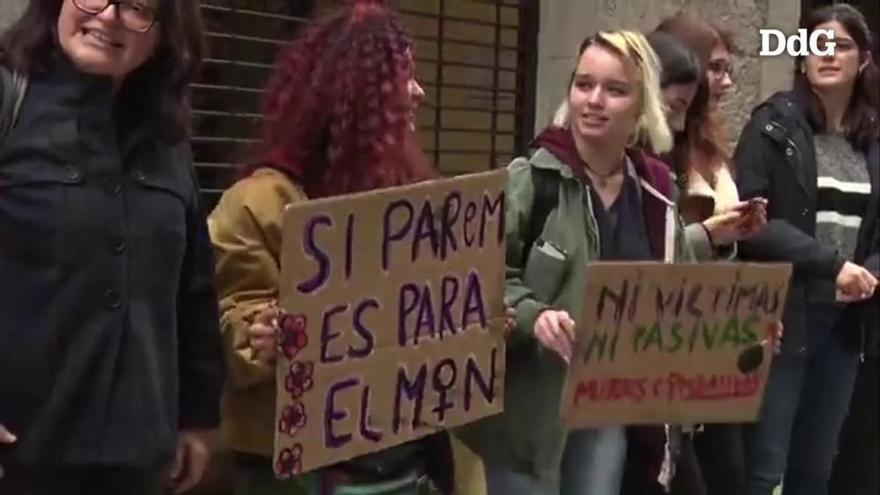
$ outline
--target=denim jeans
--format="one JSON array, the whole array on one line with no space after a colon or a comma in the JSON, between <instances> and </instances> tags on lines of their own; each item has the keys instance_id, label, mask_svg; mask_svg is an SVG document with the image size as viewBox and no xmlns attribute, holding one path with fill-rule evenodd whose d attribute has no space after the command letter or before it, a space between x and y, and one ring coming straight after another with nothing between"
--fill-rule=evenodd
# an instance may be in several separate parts
<instances>
[{"instance_id":1,"label":"denim jeans","mask_svg":"<svg viewBox=\"0 0 880 495\"><path fill-rule=\"evenodd\" d=\"M564 451L558 480L542 479L515 471L506 466L485 465L487 495L618 495L622 478L626 451L626 439L623 427L590 430L580 430L569 433Z\"/></svg>"},{"instance_id":2,"label":"denim jeans","mask_svg":"<svg viewBox=\"0 0 880 495\"><path fill-rule=\"evenodd\" d=\"M770 495L775 487L782 482L784 495L826 495L828 482L839 433L849 405L859 361L857 353L845 349L841 337L834 327L840 313L835 307L818 305L808 308L807 348L802 352L784 354L775 358L771 368L758 423L745 427L746 457L750 495Z\"/></svg>"}]
</instances>

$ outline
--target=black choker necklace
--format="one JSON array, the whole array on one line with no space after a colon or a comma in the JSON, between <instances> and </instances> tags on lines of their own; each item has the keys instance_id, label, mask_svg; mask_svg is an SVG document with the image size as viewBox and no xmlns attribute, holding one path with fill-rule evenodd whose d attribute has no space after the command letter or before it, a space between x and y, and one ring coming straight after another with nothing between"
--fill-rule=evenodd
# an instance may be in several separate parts
<instances>
[{"instance_id":1,"label":"black choker necklace","mask_svg":"<svg viewBox=\"0 0 880 495\"><path fill-rule=\"evenodd\" d=\"M584 163L585 168L593 175L596 176L598 183L599 187L604 188L608 187L608 179L617 175L621 173L625 165L625 161L619 165L606 174L599 173L593 169L585 162Z\"/></svg>"}]
</instances>

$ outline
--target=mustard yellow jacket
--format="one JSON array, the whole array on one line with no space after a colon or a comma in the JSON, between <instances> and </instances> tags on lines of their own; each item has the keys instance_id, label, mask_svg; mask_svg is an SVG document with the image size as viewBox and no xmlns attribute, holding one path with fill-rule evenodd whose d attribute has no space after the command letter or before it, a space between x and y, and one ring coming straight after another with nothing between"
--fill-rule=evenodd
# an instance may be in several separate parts
<instances>
[{"instance_id":1,"label":"mustard yellow jacket","mask_svg":"<svg viewBox=\"0 0 880 495\"><path fill-rule=\"evenodd\" d=\"M283 211L287 205L307 200L305 193L284 174L273 169L263 168L237 183L224 193L208 220L209 230L215 253L217 290L220 298L221 326L229 376L223 395L221 429L227 447L235 451L272 458L275 426L275 369L254 360L247 337L247 329L257 314L277 299L280 273L281 227ZM439 487L450 492L452 481L452 460L448 436L440 433L346 462L376 472L397 472L401 466L424 461L429 475Z\"/></svg>"},{"instance_id":2,"label":"mustard yellow jacket","mask_svg":"<svg viewBox=\"0 0 880 495\"><path fill-rule=\"evenodd\" d=\"M223 394L221 430L228 447L232 450L272 457L275 417L275 370L254 360L249 345L246 331L256 314L277 299L280 267L281 217L286 205L308 199L303 191L278 170L263 168L237 183L224 193L208 220L208 224L216 261L216 285L220 300L221 328L229 371L229 378Z\"/></svg>"}]
</instances>

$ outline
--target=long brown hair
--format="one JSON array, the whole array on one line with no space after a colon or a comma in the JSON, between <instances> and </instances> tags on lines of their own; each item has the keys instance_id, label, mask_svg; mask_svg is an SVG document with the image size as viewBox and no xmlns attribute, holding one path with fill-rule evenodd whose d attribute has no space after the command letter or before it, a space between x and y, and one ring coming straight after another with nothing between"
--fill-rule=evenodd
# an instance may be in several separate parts
<instances>
[{"instance_id":1,"label":"long brown hair","mask_svg":"<svg viewBox=\"0 0 880 495\"><path fill-rule=\"evenodd\" d=\"M190 134L191 111L189 97L189 85L197 75L205 50L199 1L194 0L161 0L159 4L158 21L154 29L161 29L160 39L154 55L142 66L129 75L120 91L119 98L129 115L147 114L159 119L168 138L177 141L186 139ZM33 75L45 70L59 51L56 26L61 7L65 0L31 0L23 15L0 37L0 64L25 74Z\"/></svg>"},{"instance_id":2,"label":"long brown hair","mask_svg":"<svg viewBox=\"0 0 880 495\"><path fill-rule=\"evenodd\" d=\"M686 183L686 175L693 170L701 174L711 183L715 168L721 165L730 166L730 151L725 136L722 115L710 107L708 81L705 73L711 52L716 45L723 42L718 32L708 23L694 17L681 15L664 19L657 28L657 31L667 33L681 42L697 56L701 64L698 90L694 99L687 112L686 128L676 139L674 159L678 164L680 183Z\"/></svg>"},{"instance_id":3,"label":"long brown hair","mask_svg":"<svg viewBox=\"0 0 880 495\"><path fill-rule=\"evenodd\" d=\"M871 34L864 17L859 11L847 4L834 4L817 9L809 13L802 26L810 32L821 24L832 21L837 21L844 27L857 45L860 55L860 63L866 63L864 69L860 71L854 83L853 91L842 121L845 135L854 148L866 151L873 141L878 139L880 128L878 117L877 89L880 84L880 72L877 64L870 56L872 39ZM814 132L823 131L826 126L824 109L818 97L812 89L807 77L802 71L805 61L804 57L799 57L796 62L795 79L795 93L797 103L806 114Z\"/></svg>"}]
</instances>

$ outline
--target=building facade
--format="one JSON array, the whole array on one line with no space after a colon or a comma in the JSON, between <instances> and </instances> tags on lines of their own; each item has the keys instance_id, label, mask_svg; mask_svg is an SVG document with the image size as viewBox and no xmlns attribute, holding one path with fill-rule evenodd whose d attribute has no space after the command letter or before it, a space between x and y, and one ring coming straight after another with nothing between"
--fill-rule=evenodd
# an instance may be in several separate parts
<instances>
[{"instance_id":1,"label":"building facade","mask_svg":"<svg viewBox=\"0 0 880 495\"><path fill-rule=\"evenodd\" d=\"M420 137L426 153L444 174L460 174L503 165L514 155L523 152L534 133L547 124L564 96L578 44L588 34L599 30L626 27L649 30L664 17L685 11L718 22L735 32L741 53L735 62L737 90L724 106L732 120L731 131L734 138L751 109L762 99L790 84L792 61L787 57L757 58L760 27L776 27L791 33L797 26L801 11L831 0L774 1L768 0L552 0L395 0L395 4L417 39L417 72L427 91L427 101L419 116ZM308 17L342 2L338 0L202 0L211 51L200 82L193 87L197 129L193 141L203 186L210 205L234 177L234 164L242 160L254 135L260 92L277 50ZM5 0L0 3L0 27L16 18L27 0ZM862 2L869 18L877 18L876 3Z\"/></svg>"},{"instance_id":2,"label":"building facade","mask_svg":"<svg viewBox=\"0 0 880 495\"><path fill-rule=\"evenodd\" d=\"M426 154L444 174L453 175L503 166L516 154L523 153L534 133L548 123L554 110L565 95L578 44L588 34L599 30L626 27L649 30L664 17L685 11L724 24L736 34L741 53L735 64L737 91L723 106L732 118L731 132L734 137L752 108L763 98L790 84L792 60L786 57L758 59L759 28L773 26L789 32L797 28L802 2L770 0L507 0L392 0L416 38L417 73L427 91L427 99L418 117L420 137ZM234 177L236 164L244 160L259 118L258 101L278 48L311 16L344 2L337 0L202 0L210 51L200 81L194 85L195 132L193 142L199 175L209 207ZM0 27L16 18L28 0L3 0L0 4ZM824 0L801 0L806 7Z\"/></svg>"}]
</instances>

